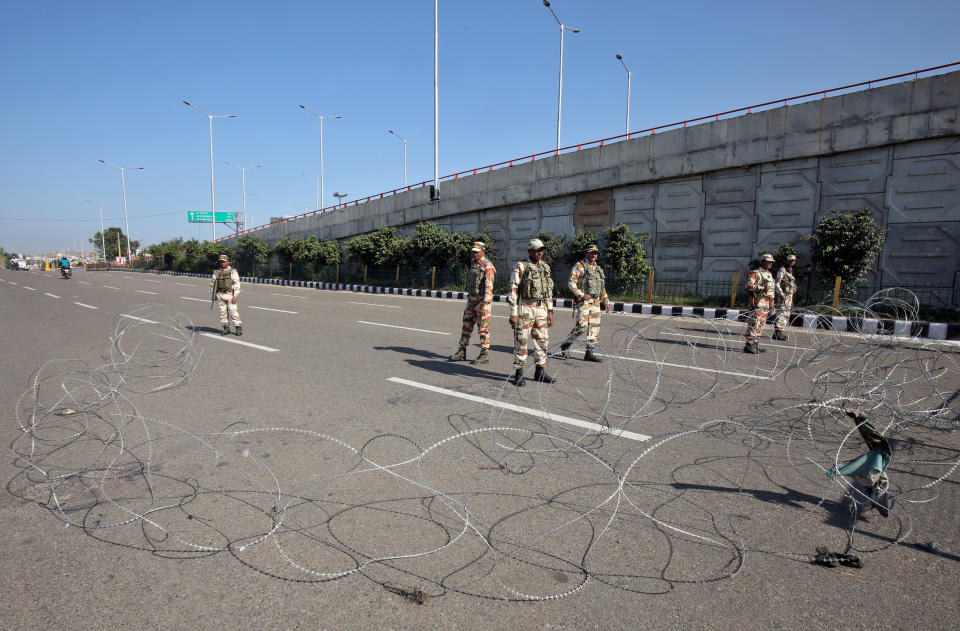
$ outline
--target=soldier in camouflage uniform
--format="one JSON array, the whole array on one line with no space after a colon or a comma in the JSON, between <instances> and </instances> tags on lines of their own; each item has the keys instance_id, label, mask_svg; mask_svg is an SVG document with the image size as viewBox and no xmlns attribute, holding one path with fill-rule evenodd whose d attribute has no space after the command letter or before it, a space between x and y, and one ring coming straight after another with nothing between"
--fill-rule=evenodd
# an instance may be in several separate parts
<instances>
[{"instance_id":1,"label":"soldier in camouflage uniform","mask_svg":"<svg viewBox=\"0 0 960 631\"><path fill-rule=\"evenodd\" d=\"M569 349L574 340L586 333L586 346L585 361L598 362L602 361L595 353L595 346L599 330L602 310L610 311L610 305L605 288L605 276L603 270L597 263L599 252L598 246L592 244L584 252L584 260L578 262L572 267L568 285L575 298L574 316L576 323L567 340L561 344L561 355L565 358L569 357Z\"/></svg>"},{"instance_id":2,"label":"soldier in camouflage uniform","mask_svg":"<svg viewBox=\"0 0 960 631\"><path fill-rule=\"evenodd\" d=\"M785 327L789 325L789 319L793 303L793 298L797 288L797 283L792 270L798 258L792 254L787 256L787 266L779 269L775 283L775 305L777 312L777 316L774 322L774 332L771 339L785 340L789 338L784 332Z\"/></svg>"},{"instance_id":3,"label":"soldier in camouflage uniform","mask_svg":"<svg viewBox=\"0 0 960 631\"><path fill-rule=\"evenodd\" d=\"M747 277L748 303L750 309L747 320L746 344L743 349L745 353L757 354L764 351L760 349L757 341L762 334L767 319L771 311L775 295L775 281L770 271L774 262L774 256L765 253L761 258L760 268L752 271Z\"/></svg>"},{"instance_id":4,"label":"soldier in camouflage uniform","mask_svg":"<svg viewBox=\"0 0 960 631\"><path fill-rule=\"evenodd\" d=\"M494 279L496 271L492 262L485 257L485 242L473 242L471 253L473 262L467 276L466 291L468 295L467 302L463 315L462 333L458 350L448 358L452 361L466 361L466 349L475 325L478 330L481 349L479 355L472 363L477 364L485 364L489 362L488 351L490 344L490 329Z\"/></svg>"},{"instance_id":5,"label":"soldier in camouflage uniform","mask_svg":"<svg viewBox=\"0 0 960 631\"><path fill-rule=\"evenodd\" d=\"M515 373L512 381L518 387L526 385L523 373L528 352L528 340L532 336L534 348L536 369L534 379L546 383L555 383L555 378L548 376L545 371L549 338L549 329L553 324L553 282L548 264L542 261L546 250L544 244L540 239L531 239L528 245L528 260L518 261L512 270L510 292L508 299L511 313L509 321L515 332L514 363Z\"/></svg>"},{"instance_id":6,"label":"soldier in camouflage uniform","mask_svg":"<svg viewBox=\"0 0 960 631\"><path fill-rule=\"evenodd\" d=\"M220 255L218 260L219 268L214 271L211 283L211 289L214 293L214 298L218 306L222 328L222 336L230 332L228 315L233 320L236 336L242 336L242 329L237 306L237 299L240 289L240 279L237 271L230 266L229 259L226 255Z\"/></svg>"}]
</instances>

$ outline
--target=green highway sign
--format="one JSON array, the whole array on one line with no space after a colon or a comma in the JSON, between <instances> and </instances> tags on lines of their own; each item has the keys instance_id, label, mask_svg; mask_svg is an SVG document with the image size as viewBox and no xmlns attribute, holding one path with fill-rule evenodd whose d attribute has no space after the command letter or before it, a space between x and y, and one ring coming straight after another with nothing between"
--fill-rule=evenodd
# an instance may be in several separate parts
<instances>
[{"instance_id":1,"label":"green highway sign","mask_svg":"<svg viewBox=\"0 0 960 631\"><path fill-rule=\"evenodd\" d=\"M213 213L210 211L187 211L188 218L188 222L195 222L210 223L212 219ZM216 211L216 220L219 224L220 222L229 223L236 222L235 212Z\"/></svg>"}]
</instances>

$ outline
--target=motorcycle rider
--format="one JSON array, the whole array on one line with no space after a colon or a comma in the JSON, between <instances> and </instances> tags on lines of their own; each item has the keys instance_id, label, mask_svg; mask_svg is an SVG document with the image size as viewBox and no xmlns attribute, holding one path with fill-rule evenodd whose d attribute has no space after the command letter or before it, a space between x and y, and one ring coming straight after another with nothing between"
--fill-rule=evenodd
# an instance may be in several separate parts
<instances>
[{"instance_id":1,"label":"motorcycle rider","mask_svg":"<svg viewBox=\"0 0 960 631\"><path fill-rule=\"evenodd\" d=\"M63 277L69 277L71 273L70 262L68 258L65 255L60 261L60 265L61 273Z\"/></svg>"}]
</instances>

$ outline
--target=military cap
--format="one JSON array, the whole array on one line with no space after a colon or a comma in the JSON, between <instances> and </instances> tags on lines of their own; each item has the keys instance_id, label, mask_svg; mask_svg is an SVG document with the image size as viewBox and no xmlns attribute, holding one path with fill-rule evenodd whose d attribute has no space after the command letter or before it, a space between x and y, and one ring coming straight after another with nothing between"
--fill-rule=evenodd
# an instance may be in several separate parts
<instances>
[{"instance_id":1,"label":"military cap","mask_svg":"<svg viewBox=\"0 0 960 631\"><path fill-rule=\"evenodd\" d=\"M229 257L226 255L220 255L218 258L218 262L222 261L226 261L229 262Z\"/></svg>"},{"instance_id":2,"label":"military cap","mask_svg":"<svg viewBox=\"0 0 960 631\"><path fill-rule=\"evenodd\" d=\"M485 243L481 241L476 241L478 242L473 242L473 247L472 245L471 251L485 251Z\"/></svg>"},{"instance_id":3,"label":"military cap","mask_svg":"<svg viewBox=\"0 0 960 631\"><path fill-rule=\"evenodd\" d=\"M594 244L589 246L585 248L584 253L599 252L599 250L598 246Z\"/></svg>"},{"instance_id":4,"label":"military cap","mask_svg":"<svg viewBox=\"0 0 960 631\"><path fill-rule=\"evenodd\" d=\"M775 260L772 254L765 254L761 257L761 261L767 261L774 262Z\"/></svg>"},{"instance_id":5,"label":"military cap","mask_svg":"<svg viewBox=\"0 0 960 631\"><path fill-rule=\"evenodd\" d=\"M534 238L530 240L528 246L528 250L538 250L545 248L544 242L539 239Z\"/></svg>"}]
</instances>

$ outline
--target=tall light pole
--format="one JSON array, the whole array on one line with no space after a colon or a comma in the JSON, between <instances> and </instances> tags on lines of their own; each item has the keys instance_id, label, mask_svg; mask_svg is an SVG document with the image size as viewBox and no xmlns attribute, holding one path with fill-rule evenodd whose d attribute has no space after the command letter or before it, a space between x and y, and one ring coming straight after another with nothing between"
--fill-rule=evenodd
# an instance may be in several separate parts
<instances>
[{"instance_id":1,"label":"tall light pole","mask_svg":"<svg viewBox=\"0 0 960 631\"><path fill-rule=\"evenodd\" d=\"M102 206L98 203L94 201L90 200L84 200L98 207L99 211L100 222L101 228L101 236L102 254L105 263L106 261L105 247L105 243L104 228L102 218Z\"/></svg>"},{"instance_id":2,"label":"tall light pole","mask_svg":"<svg viewBox=\"0 0 960 631\"><path fill-rule=\"evenodd\" d=\"M399 135L393 130L388 130L388 134L389 133L403 141L404 169L404 173L403 184L405 188L407 185L407 140Z\"/></svg>"},{"instance_id":3,"label":"tall light pole","mask_svg":"<svg viewBox=\"0 0 960 631\"><path fill-rule=\"evenodd\" d=\"M438 140L439 133L438 114L439 110L438 87L438 0L435 0L435 9L434 16L435 20L434 37L434 123L434 183L431 198L435 200L439 200L439 168L438 163L439 159Z\"/></svg>"},{"instance_id":4,"label":"tall light pole","mask_svg":"<svg viewBox=\"0 0 960 631\"><path fill-rule=\"evenodd\" d=\"M579 29L570 27L565 25L561 22L551 6L549 0L543 0L543 4L548 8L560 27L561 34L560 43L560 56L559 77L558 100L557 131L557 136L556 151L559 155L561 140L561 124L562 102L563 64L564 36L564 31L569 30L575 33L579 33Z\"/></svg>"},{"instance_id":5,"label":"tall light pole","mask_svg":"<svg viewBox=\"0 0 960 631\"><path fill-rule=\"evenodd\" d=\"M325 197L323 188L324 180L323 124L324 118L338 119L343 117L336 115L320 115L314 112L302 104L299 107L312 114L320 120L320 193L317 211L322 209L325 202Z\"/></svg>"},{"instance_id":6,"label":"tall light pole","mask_svg":"<svg viewBox=\"0 0 960 631\"><path fill-rule=\"evenodd\" d=\"M314 176L301 172L301 175L315 180L316 186L316 209L318 212L321 208L320 203L320 182L321 178Z\"/></svg>"},{"instance_id":7,"label":"tall light pole","mask_svg":"<svg viewBox=\"0 0 960 631\"><path fill-rule=\"evenodd\" d=\"M631 72L623 60L621 55L617 53L616 57L621 63L627 72L627 91L626 114L626 124L625 133L629 139L630 122L630 105L631 83Z\"/></svg>"},{"instance_id":8,"label":"tall light pole","mask_svg":"<svg viewBox=\"0 0 960 631\"><path fill-rule=\"evenodd\" d=\"M209 126L210 150L210 166L211 188L211 196L212 230L212 236L214 243L216 240L216 227L214 175L213 139L212 128L212 121L216 118L232 118L236 115L211 115L187 101L183 99L183 103L196 110L208 118Z\"/></svg>"},{"instance_id":9,"label":"tall light pole","mask_svg":"<svg viewBox=\"0 0 960 631\"><path fill-rule=\"evenodd\" d=\"M247 196L245 190L245 170L248 169L260 168L262 165L243 166L239 166L228 161L224 161L229 165L241 170L242 180L242 193L243 219L244 232L247 230L247 221L246 198Z\"/></svg>"},{"instance_id":10,"label":"tall light pole","mask_svg":"<svg viewBox=\"0 0 960 631\"><path fill-rule=\"evenodd\" d=\"M130 236L125 189L125 170L129 169L138 170L142 170L145 168L140 166L136 167L125 167L103 160L99 160L100 163L109 165L119 169L121 173L121 177L123 200L123 205L127 243L127 263L129 266L131 257L130 250Z\"/></svg>"}]
</instances>

